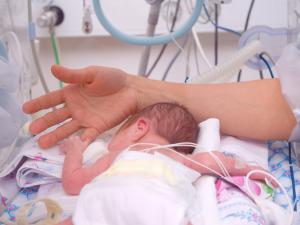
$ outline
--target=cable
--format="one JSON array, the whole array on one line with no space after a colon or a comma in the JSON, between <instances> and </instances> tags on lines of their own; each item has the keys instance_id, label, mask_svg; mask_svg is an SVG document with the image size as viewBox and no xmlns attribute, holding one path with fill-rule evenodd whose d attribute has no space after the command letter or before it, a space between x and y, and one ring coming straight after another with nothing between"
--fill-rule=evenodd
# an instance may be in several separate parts
<instances>
[{"instance_id":1,"label":"cable","mask_svg":"<svg viewBox=\"0 0 300 225\"><path fill-rule=\"evenodd\" d=\"M215 60L214 62L215 66L218 65L218 53L219 37L218 18L218 5L216 4L214 5L215 11L215 23L214 40L214 50Z\"/></svg>"},{"instance_id":2,"label":"cable","mask_svg":"<svg viewBox=\"0 0 300 225\"><path fill-rule=\"evenodd\" d=\"M190 41L188 41L187 54L186 62L185 73L186 76L184 82L186 82L187 81L189 76L190 76L191 71L190 70L190 60L191 56L192 44L193 44L192 40Z\"/></svg>"},{"instance_id":3,"label":"cable","mask_svg":"<svg viewBox=\"0 0 300 225\"><path fill-rule=\"evenodd\" d=\"M197 75L200 76L201 74L200 69L198 56L198 52L196 47L196 43L194 40L193 45L194 45L193 49L194 55L194 60L196 65Z\"/></svg>"},{"instance_id":4,"label":"cable","mask_svg":"<svg viewBox=\"0 0 300 225\"><path fill-rule=\"evenodd\" d=\"M34 42L36 37L35 36L35 24L33 23L32 16L32 0L28 0L28 18L29 36L31 49L35 65L36 65L37 72L44 90L46 92L44 93L49 93L49 89L45 80L41 67L38 57L38 56L35 44Z\"/></svg>"},{"instance_id":5,"label":"cable","mask_svg":"<svg viewBox=\"0 0 300 225\"><path fill-rule=\"evenodd\" d=\"M167 45L168 47L168 42L167 44L164 44L161 49L157 57L149 70L146 74L146 77L149 77L157 65L166 49ZM176 24L179 11L179 8L181 0L177 0L175 12L172 22L171 29L170 27L170 32L173 32L175 27L175 23Z\"/></svg>"},{"instance_id":6,"label":"cable","mask_svg":"<svg viewBox=\"0 0 300 225\"><path fill-rule=\"evenodd\" d=\"M263 80L264 79L264 75L262 70L259 70L260 79Z\"/></svg>"},{"instance_id":7,"label":"cable","mask_svg":"<svg viewBox=\"0 0 300 225\"><path fill-rule=\"evenodd\" d=\"M247 15L246 20L244 27L244 32L247 30L249 25L250 19L252 12L255 2L255 0L252 0L250 4L250 7L249 7Z\"/></svg>"},{"instance_id":8,"label":"cable","mask_svg":"<svg viewBox=\"0 0 300 225\"><path fill-rule=\"evenodd\" d=\"M213 67L206 55L200 41L196 31L195 26L193 26L192 31L193 36L195 44L196 44L196 46L200 53L204 61L207 65L210 69L211 68ZM191 10L192 6L193 8L191 0L187 1L185 1L185 5L187 9L188 12L191 13L192 9Z\"/></svg>"},{"instance_id":9,"label":"cable","mask_svg":"<svg viewBox=\"0 0 300 225\"><path fill-rule=\"evenodd\" d=\"M198 145L194 143L185 142L181 143L171 144L165 145L161 145L149 143L137 143L129 146L127 149L128 150L132 149L134 147L141 145L147 145L154 146L141 150L145 152L150 152L154 150L163 149L161 148L166 149L188 160L210 171L218 176L223 178L226 179L223 175L213 169L210 168L205 165L194 160L178 152L173 149L170 148L175 147L195 147Z\"/></svg>"},{"instance_id":10,"label":"cable","mask_svg":"<svg viewBox=\"0 0 300 225\"><path fill-rule=\"evenodd\" d=\"M170 70L173 65L181 53L182 52L181 49L178 49L174 56L169 63L163 75L162 80L165 81ZM188 40L189 36L188 33L184 39L182 46L182 47L186 47L185 46Z\"/></svg>"},{"instance_id":11,"label":"cable","mask_svg":"<svg viewBox=\"0 0 300 225\"><path fill-rule=\"evenodd\" d=\"M208 12L207 8L205 4L203 4L203 8L210 22L216 27L218 27L218 29L234 34L235 34L235 35L240 37L241 35L242 34L229 28L224 27L216 24L211 18Z\"/></svg>"},{"instance_id":12,"label":"cable","mask_svg":"<svg viewBox=\"0 0 300 225\"><path fill-rule=\"evenodd\" d=\"M291 202L291 200L286 190L278 180L274 176L270 174L265 171L261 170L251 170L246 176L246 181L245 181L249 196L254 200L257 205L260 205L260 201L262 201L258 198L257 198L255 194L253 194L252 190L249 185L250 176L256 173L256 174L259 173L264 175L270 178L274 181L276 182L276 183L280 188L284 194L287 200L291 213L291 215L289 219L289 223L287 224L292 225L293 223L294 215L294 211L293 206Z\"/></svg>"},{"instance_id":13,"label":"cable","mask_svg":"<svg viewBox=\"0 0 300 225\"><path fill-rule=\"evenodd\" d=\"M165 51L168 45L169 44L164 44L161 49L157 57L149 70L146 74L146 77L149 77L157 65Z\"/></svg>"},{"instance_id":14,"label":"cable","mask_svg":"<svg viewBox=\"0 0 300 225\"><path fill-rule=\"evenodd\" d=\"M255 0L252 0L249 7L246 19L244 26L244 28L243 32L247 31L249 24L252 12L255 2ZM238 82L240 82L242 74L242 70L243 69L239 70L237 81ZM260 77L264 77L262 76L261 75L261 70L260 72Z\"/></svg>"},{"instance_id":15,"label":"cable","mask_svg":"<svg viewBox=\"0 0 300 225\"><path fill-rule=\"evenodd\" d=\"M213 68L213 67L206 55L200 41L196 31L194 27L192 29L192 34L194 39L195 45L196 43L197 48L199 51L204 61L207 65L209 68Z\"/></svg>"},{"instance_id":16,"label":"cable","mask_svg":"<svg viewBox=\"0 0 300 225\"><path fill-rule=\"evenodd\" d=\"M273 66L275 66L275 62L271 56L269 56L271 55L266 52L262 52L261 54L267 56L271 62Z\"/></svg>"},{"instance_id":17,"label":"cable","mask_svg":"<svg viewBox=\"0 0 300 225\"><path fill-rule=\"evenodd\" d=\"M218 165L220 169L221 169L223 174L224 174L224 176L230 177L230 175L228 171L223 163L218 157L218 156L215 155L212 151L208 151L208 152L212 157Z\"/></svg>"},{"instance_id":18,"label":"cable","mask_svg":"<svg viewBox=\"0 0 300 225\"><path fill-rule=\"evenodd\" d=\"M149 143L136 143L129 146L126 150L128 151L134 147L144 145L148 146L152 146L153 147L149 147L142 150L141 151L149 153L156 150L162 149L167 150L189 161L194 163L199 166L204 168L228 182L236 186L236 184L232 183L230 173L229 176L225 176L213 169L199 162L194 160L189 157L178 152L170 148L179 146L184 147L194 147L194 148L198 147L198 144L187 142L183 142L181 143L169 144L165 145L161 145ZM248 192L244 192L251 197L258 206L261 206L261 199L254 194L253 194L252 190L249 185L249 183L251 175L259 173L265 175L263 176L268 177L265 179L268 184L267 179L267 178L271 178L273 182L277 182L276 183L280 188L284 194L288 202L289 207L291 211L291 215L289 219L289 223L287 223L291 225L293 221L294 215L293 205L292 205L291 201L287 192L280 182L277 179L277 178L265 171L261 170L253 170L247 173L245 180L247 191ZM221 171L226 173L226 168L223 163L220 159L217 160L215 159L219 157L217 155L210 151L209 153L215 161L219 167Z\"/></svg>"},{"instance_id":19,"label":"cable","mask_svg":"<svg viewBox=\"0 0 300 225\"><path fill-rule=\"evenodd\" d=\"M183 52L185 53L184 49L180 45L177 41L175 37L174 37L170 31L169 20L166 20L166 25L169 32L169 34L171 38L171 40L177 47L179 49ZM172 0L169 0L169 2L167 10L167 14L169 17L170 11L170 4ZM190 30L187 31L187 32L188 33ZM187 58L187 53L186 56Z\"/></svg>"},{"instance_id":20,"label":"cable","mask_svg":"<svg viewBox=\"0 0 300 225\"><path fill-rule=\"evenodd\" d=\"M197 21L199 16L200 15L203 3L203 0L196 0L196 4L192 15L185 23L183 26L182 26L177 30L169 34L151 37L133 36L125 34L113 26L111 22L107 19L103 11L102 6L100 3L101 1L97 0L93 0L94 10L97 18L102 25L111 35L117 39L127 43L138 45L157 45L164 44L169 42L173 39L179 38L185 35L192 27Z\"/></svg>"},{"instance_id":21,"label":"cable","mask_svg":"<svg viewBox=\"0 0 300 225\"><path fill-rule=\"evenodd\" d=\"M292 183L293 199L294 204L296 201L297 196L295 187L296 187L294 175L294 172L292 158L292 147L291 142L288 142L289 158L289 166L291 178ZM295 204L294 207L294 211L297 211L297 204Z\"/></svg>"},{"instance_id":22,"label":"cable","mask_svg":"<svg viewBox=\"0 0 300 225\"><path fill-rule=\"evenodd\" d=\"M263 53L259 55L259 57L266 65L270 73L271 78L274 79L274 74L271 68L271 67L268 62L264 57L263 55L265 55Z\"/></svg>"},{"instance_id":23,"label":"cable","mask_svg":"<svg viewBox=\"0 0 300 225\"><path fill-rule=\"evenodd\" d=\"M237 81L238 82L240 82L241 81L242 69L240 69L238 74ZM261 80L265 79L264 78L263 71L261 70L259 70L259 75Z\"/></svg>"}]
</instances>

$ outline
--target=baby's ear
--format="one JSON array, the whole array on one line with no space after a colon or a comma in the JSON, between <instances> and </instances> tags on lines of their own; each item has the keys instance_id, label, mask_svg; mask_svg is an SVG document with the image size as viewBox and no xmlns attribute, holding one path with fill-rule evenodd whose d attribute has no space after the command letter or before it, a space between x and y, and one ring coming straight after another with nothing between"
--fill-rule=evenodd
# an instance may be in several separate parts
<instances>
[{"instance_id":1,"label":"baby's ear","mask_svg":"<svg viewBox=\"0 0 300 225\"><path fill-rule=\"evenodd\" d=\"M145 136L148 132L150 128L150 121L149 119L144 117L139 117L141 118L138 118L134 125L133 141L137 141Z\"/></svg>"}]
</instances>

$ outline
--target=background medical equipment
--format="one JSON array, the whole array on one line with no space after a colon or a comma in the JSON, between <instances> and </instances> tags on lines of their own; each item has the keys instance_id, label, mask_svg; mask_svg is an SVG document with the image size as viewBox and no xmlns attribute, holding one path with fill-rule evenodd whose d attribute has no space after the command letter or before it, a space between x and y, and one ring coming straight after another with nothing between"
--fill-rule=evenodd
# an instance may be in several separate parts
<instances>
[{"instance_id":1,"label":"background medical equipment","mask_svg":"<svg viewBox=\"0 0 300 225\"><path fill-rule=\"evenodd\" d=\"M49 85L49 77L44 65L47 60L60 65L62 59L70 64L69 55L60 50L58 40L65 42L75 40L94 40L95 45L102 42L100 37L109 37L111 32L115 38L148 46L136 47L128 45L128 48L145 49L140 60L140 51L134 61L134 70L147 77L159 74L163 80L172 80L172 69L178 64L183 64L184 72L176 81L185 82L196 82L218 83L236 80L237 75L240 82L242 75L241 68L245 64L258 74L261 79L270 75L264 72L269 71L272 76L280 76L282 83L283 92L294 110L295 117L299 120L299 104L297 88L294 84L299 70L299 48L298 44L300 1L296 0L262 0L258 1L252 0L246 1L230 0L146 0L115 1L105 0L59 1L55 0L30 0L26 1L10 0L0 0L0 123L7 128L0 131L0 171L7 167L7 163L13 160L18 153L26 135L22 127L27 119L20 110L20 104L31 97L31 87L40 80L45 92L58 87L62 87L62 83ZM224 37L224 32L233 39L239 40L238 50L229 54L228 60L222 60L222 49L221 43ZM39 51L40 47L44 48L49 41L54 56L49 60L43 59L43 51ZM205 35L211 35L214 42L214 48L209 51L204 44ZM300 148L298 143L294 142L289 145L300 161ZM160 65L166 55L171 59L167 66ZM293 132L292 141L299 131L298 126ZM166 43L160 47L152 47L151 44ZM174 50L174 58L172 53L172 57L166 52ZM268 10L271 3L273 10ZM86 58L81 55L77 58ZM292 65L286 68L285 64ZM176 41L179 36L183 37ZM161 71L157 72L161 66Z\"/></svg>"}]
</instances>

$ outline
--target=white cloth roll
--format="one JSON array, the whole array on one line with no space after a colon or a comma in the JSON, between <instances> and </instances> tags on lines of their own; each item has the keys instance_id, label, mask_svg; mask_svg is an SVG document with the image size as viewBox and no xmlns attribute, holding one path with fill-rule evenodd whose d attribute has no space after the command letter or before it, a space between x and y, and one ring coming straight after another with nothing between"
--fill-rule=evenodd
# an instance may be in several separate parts
<instances>
[{"instance_id":1,"label":"white cloth roll","mask_svg":"<svg viewBox=\"0 0 300 225\"><path fill-rule=\"evenodd\" d=\"M203 176L195 183L196 191L196 199L192 208L189 215L191 223L194 225L217 225L221 224L220 220L216 194L215 182L215 178L211 176ZM212 118L199 124L200 130L198 138L198 145L200 146L195 149L194 154L210 151L214 150L215 151L219 149L220 145L220 124L218 119Z\"/></svg>"},{"instance_id":2,"label":"white cloth roll","mask_svg":"<svg viewBox=\"0 0 300 225\"><path fill-rule=\"evenodd\" d=\"M196 153L215 150L213 151L215 151L219 149L220 143L220 124L218 119L214 118L210 118L200 123L199 126L200 130L198 138L198 147L195 149L194 154Z\"/></svg>"}]
</instances>

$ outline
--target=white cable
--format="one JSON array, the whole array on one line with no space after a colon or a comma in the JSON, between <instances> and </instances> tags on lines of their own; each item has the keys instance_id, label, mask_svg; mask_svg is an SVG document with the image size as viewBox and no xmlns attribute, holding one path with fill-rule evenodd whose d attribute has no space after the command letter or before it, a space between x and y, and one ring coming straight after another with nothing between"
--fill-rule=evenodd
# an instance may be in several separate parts
<instances>
[{"instance_id":1,"label":"white cable","mask_svg":"<svg viewBox=\"0 0 300 225\"><path fill-rule=\"evenodd\" d=\"M33 58L37 71L37 73L41 82L43 88L46 94L50 92L47 84L43 73L42 70L39 59L37 51L34 40L36 39L32 39L31 41L30 39L30 45ZM27 12L28 16L28 26L30 26L32 24L33 20L32 4L32 0L27 0L28 8Z\"/></svg>"},{"instance_id":2,"label":"white cable","mask_svg":"<svg viewBox=\"0 0 300 225\"><path fill-rule=\"evenodd\" d=\"M196 164L210 171L215 174L224 179L226 179L223 175L213 169L210 168L205 165L194 160L170 148L173 147L178 147L182 146L187 147L195 147L198 145L194 143L185 142L187 143L180 143L164 145L161 145L149 143L138 143L131 145L126 149L129 150L133 147L140 145L150 145L155 146L149 148L143 149L143 151L148 152L154 150L163 149L161 148L166 149Z\"/></svg>"},{"instance_id":3,"label":"white cable","mask_svg":"<svg viewBox=\"0 0 300 225\"><path fill-rule=\"evenodd\" d=\"M230 175L228 171L223 163L216 154L215 155L212 151L208 151L208 152L218 165L220 169L221 169L223 174L228 177L230 177Z\"/></svg>"},{"instance_id":4,"label":"white cable","mask_svg":"<svg viewBox=\"0 0 300 225\"><path fill-rule=\"evenodd\" d=\"M222 171L223 172L229 176L225 176L221 174L213 169L206 166L178 152L173 149L170 148L175 147L181 146L192 147L197 147L198 145L194 143L187 142L183 142L181 143L171 144L165 145L161 145L149 143L138 143L128 146L127 151L136 146L143 145L153 146L154 147L149 147L142 150L143 151L148 152L153 150L164 149L168 150L196 164L197 165L206 169L217 175L226 181L230 183L232 183L230 174L227 171L225 166L219 158L213 152L209 152L210 154L213 158ZM249 184L250 176L255 173L260 173L272 179L272 181L275 181L280 188L282 190L288 201L288 203L291 213L291 215L289 219L289 225L292 225L294 217L294 213L293 208L291 201L287 192L277 179L272 175L265 171L261 170L253 170L249 172L248 172L245 179L246 179L246 187L248 191L248 192L244 194L248 194L255 202L259 207L260 205L260 199L254 194L253 193L249 186ZM296 201L295 204L297 203Z\"/></svg>"},{"instance_id":5,"label":"white cable","mask_svg":"<svg viewBox=\"0 0 300 225\"><path fill-rule=\"evenodd\" d=\"M208 58L205 53L200 41L199 37L198 36L195 28L196 24L195 24L192 29L192 34L196 45L198 50L202 57L204 61L207 65L209 68L213 68L213 66L210 62ZM185 1L185 5L187 10L189 13L190 15L191 13L191 8L193 8L192 3L191 1Z\"/></svg>"},{"instance_id":6,"label":"white cable","mask_svg":"<svg viewBox=\"0 0 300 225\"><path fill-rule=\"evenodd\" d=\"M167 16L166 23L167 29L172 39L172 40L177 47L184 53L185 53L185 51L176 40L173 36L171 32L170 23L169 25L169 20L170 10L171 0L169 0L167 10Z\"/></svg>"},{"instance_id":7,"label":"white cable","mask_svg":"<svg viewBox=\"0 0 300 225\"><path fill-rule=\"evenodd\" d=\"M192 30L193 37L198 50L199 50L199 52L201 55L204 61L207 65L209 68L213 68L213 66L210 62L205 53L200 41L196 31L195 27L193 27Z\"/></svg>"},{"instance_id":8,"label":"white cable","mask_svg":"<svg viewBox=\"0 0 300 225\"><path fill-rule=\"evenodd\" d=\"M246 187L251 198L255 201L257 205L259 205L259 201L255 194L254 195L252 191L250 188L249 184L250 176L256 173L256 174L259 173L264 175L272 179L272 181L275 181L276 183L282 191L286 197L291 212L291 216L290 216L288 225L292 225L294 217L294 213L293 206L290 199L288 194L287 192L280 182L274 176L270 174L265 171L261 170L251 170L246 176Z\"/></svg>"},{"instance_id":9,"label":"white cable","mask_svg":"<svg viewBox=\"0 0 300 225\"><path fill-rule=\"evenodd\" d=\"M177 47L183 54L185 57L185 59L187 70L191 71L190 70L188 63L188 54L184 49L177 41L173 36L173 35L170 28L169 19L170 10L171 0L168 1L167 16L166 23L167 29L169 33L169 34L171 37L173 42ZM189 75L188 73L187 75Z\"/></svg>"}]
</instances>

